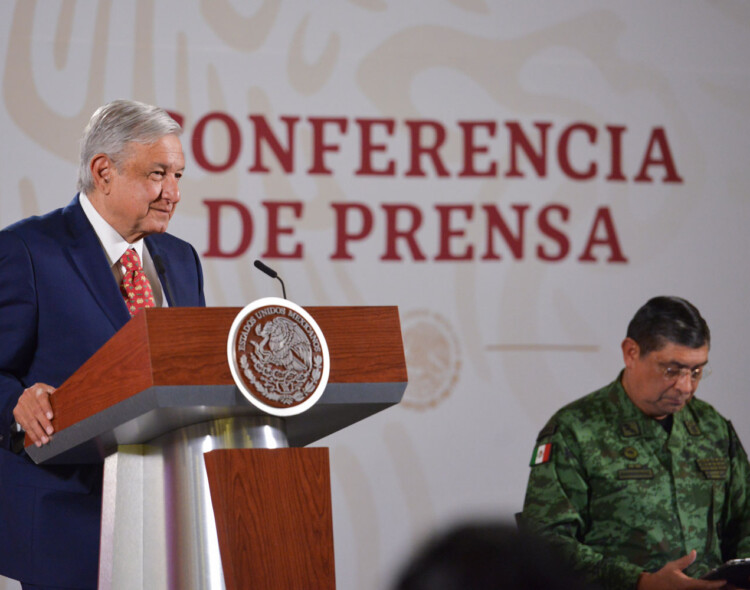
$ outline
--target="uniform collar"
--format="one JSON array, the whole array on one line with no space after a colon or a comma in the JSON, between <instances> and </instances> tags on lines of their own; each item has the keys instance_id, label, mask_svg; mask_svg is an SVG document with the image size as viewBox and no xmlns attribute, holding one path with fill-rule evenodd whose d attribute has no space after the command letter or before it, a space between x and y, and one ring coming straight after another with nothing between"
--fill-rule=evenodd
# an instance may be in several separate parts
<instances>
[{"instance_id":1,"label":"uniform collar","mask_svg":"<svg viewBox=\"0 0 750 590\"><path fill-rule=\"evenodd\" d=\"M610 386L608 393L610 398L620 409L621 419L624 423L630 421L637 421L641 426L642 433L666 433L660 423L656 420L644 414L632 401L622 385L623 369L620 373L617 378ZM673 415L672 433L674 433L685 420L691 420L690 402L682 409Z\"/></svg>"}]
</instances>

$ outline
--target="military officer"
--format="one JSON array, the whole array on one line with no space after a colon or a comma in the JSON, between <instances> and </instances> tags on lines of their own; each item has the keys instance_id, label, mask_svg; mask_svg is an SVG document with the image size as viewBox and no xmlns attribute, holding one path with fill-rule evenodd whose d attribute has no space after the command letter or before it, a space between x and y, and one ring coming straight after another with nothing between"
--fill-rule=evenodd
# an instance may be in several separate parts
<instances>
[{"instance_id":1,"label":"military officer","mask_svg":"<svg viewBox=\"0 0 750 590\"><path fill-rule=\"evenodd\" d=\"M686 300L675 297L657 297L648 301L631 320L622 348L625 367L614 382L560 409L540 432L534 449L521 523L546 536L567 556L574 568L606 589L618 590L703 589L724 587L724 582L697 579L729 558L750 556L750 470L747 457L730 422L706 402L693 396L702 378L707 377L710 330L697 309Z\"/></svg>"}]
</instances>

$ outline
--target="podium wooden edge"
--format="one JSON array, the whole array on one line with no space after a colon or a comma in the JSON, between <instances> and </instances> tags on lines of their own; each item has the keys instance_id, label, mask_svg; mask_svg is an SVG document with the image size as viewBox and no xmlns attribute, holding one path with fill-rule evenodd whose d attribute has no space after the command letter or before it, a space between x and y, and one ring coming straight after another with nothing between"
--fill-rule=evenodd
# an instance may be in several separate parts
<instances>
[{"instance_id":1,"label":"podium wooden edge","mask_svg":"<svg viewBox=\"0 0 750 590\"><path fill-rule=\"evenodd\" d=\"M179 398L185 391L187 400L200 387L207 392L228 388L230 411L246 414L249 403L236 390L226 358L226 341L231 323L241 308L176 308L144 310L135 316L57 390L52 397L55 433L50 443L37 449L26 436L26 451L36 463L100 462L120 444L141 444L172 429L215 417L216 412L203 413L185 410ZM295 444L306 445L399 402L406 388L407 376L398 308L391 306L371 307L307 307L307 311L315 318L326 336L331 354L331 375L324 395L312 409L289 421L290 437ZM143 422L165 425L163 430L138 427ZM319 429L308 422L322 414L324 422ZM204 408L212 404L196 397L196 407ZM138 408L145 417L140 420L132 415L132 408ZM170 391L174 399L166 399L166 394L156 395L155 391ZM79 458L71 449L87 446ZM183 422L172 418L176 415L183 417Z\"/></svg>"}]
</instances>

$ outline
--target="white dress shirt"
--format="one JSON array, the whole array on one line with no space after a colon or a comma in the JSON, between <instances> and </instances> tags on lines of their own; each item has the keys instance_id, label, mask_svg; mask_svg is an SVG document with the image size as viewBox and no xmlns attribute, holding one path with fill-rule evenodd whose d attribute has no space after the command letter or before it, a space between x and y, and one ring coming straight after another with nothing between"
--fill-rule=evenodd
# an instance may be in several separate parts
<instances>
[{"instance_id":1,"label":"white dress shirt","mask_svg":"<svg viewBox=\"0 0 750 590\"><path fill-rule=\"evenodd\" d=\"M79 196L79 200L85 214L92 225L109 261L116 283L120 285L125 272L123 265L118 261L128 248L134 249L138 254L142 262L142 266L151 286L156 307L167 307L168 303L163 295L162 285L150 254L142 239L130 244L100 215L85 194L81 192Z\"/></svg>"}]
</instances>

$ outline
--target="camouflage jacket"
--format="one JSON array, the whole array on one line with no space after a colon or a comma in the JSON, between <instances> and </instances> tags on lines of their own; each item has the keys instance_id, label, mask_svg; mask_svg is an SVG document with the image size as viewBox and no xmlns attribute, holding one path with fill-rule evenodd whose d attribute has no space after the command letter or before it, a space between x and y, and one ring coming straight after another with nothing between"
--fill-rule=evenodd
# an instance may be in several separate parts
<instances>
[{"instance_id":1,"label":"camouflage jacket","mask_svg":"<svg viewBox=\"0 0 750 590\"><path fill-rule=\"evenodd\" d=\"M642 571L654 571L696 548L698 558L685 572L696 578L729 558L750 556L750 469L746 455L731 425L710 404L695 398L675 416L670 434L657 421L644 415L629 399L618 378L615 382L558 410L538 436L521 521L531 529L546 536L561 549L577 570L606 589L633 590Z\"/></svg>"}]
</instances>

